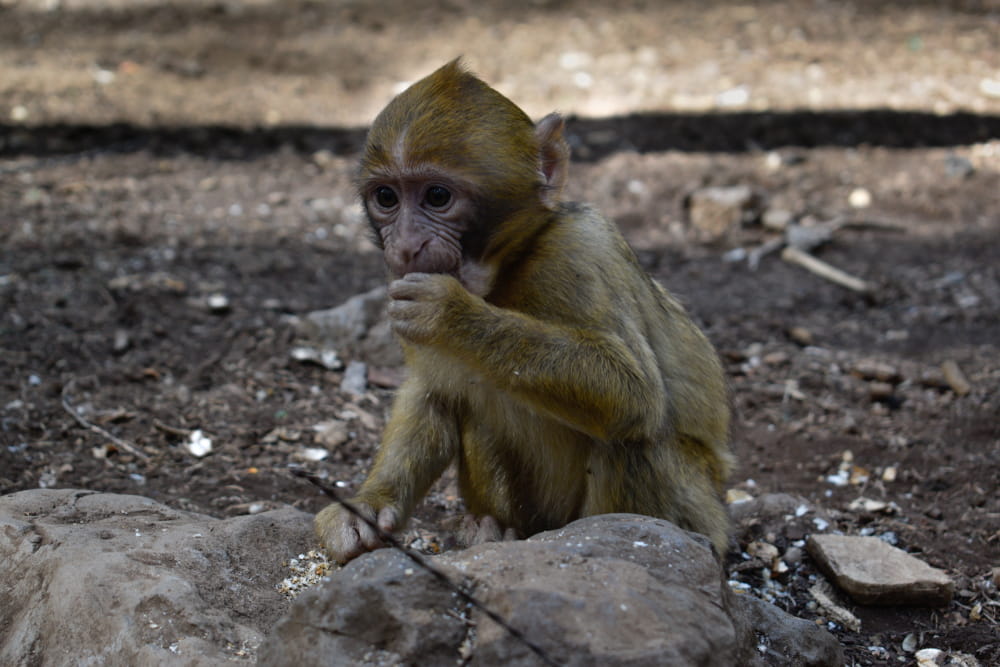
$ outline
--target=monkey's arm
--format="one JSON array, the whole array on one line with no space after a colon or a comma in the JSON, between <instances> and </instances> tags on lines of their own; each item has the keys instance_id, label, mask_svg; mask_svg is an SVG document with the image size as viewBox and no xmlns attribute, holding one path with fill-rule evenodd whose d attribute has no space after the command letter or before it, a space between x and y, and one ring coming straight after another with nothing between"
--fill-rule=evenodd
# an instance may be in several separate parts
<instances>
[{"instance_id":1,"label":"monkey's arm","mask_svg":"<svg viewBox=\"0 0 1000 667\"><path fill-rule=\"evenodd\" d=\"M381 445L367 479L351 502L383 531L390 532L402 527L415 505L452 460L457 450L458 436L454 413L433 398L419 380L411 377L400 387ZM343 563L365 552L382 546L375 532L365 523L334 502L323 510L315 518L315 528L320 541L335 560Z\"/></svg>"},{"instance_id":2,"label":"monkey's arm","mask_svg":"<svg viewBox=\"0 0 1000 667\"><path fill-rule=\"evenodd\" d=\"M661 428L667 403L662 380L652 374L656 360L637 334L634 346L640 349L635 353L613 329L581 328L544 321L513 310L496 307L466 291L456 279L442 274L410 274L391 284L389 313L395 331L407 342L434 347L457 358L512 395L579 430L601 440L649 438ZM647 356L641 361L636 354Z\"/></svg>"}]
</instances>

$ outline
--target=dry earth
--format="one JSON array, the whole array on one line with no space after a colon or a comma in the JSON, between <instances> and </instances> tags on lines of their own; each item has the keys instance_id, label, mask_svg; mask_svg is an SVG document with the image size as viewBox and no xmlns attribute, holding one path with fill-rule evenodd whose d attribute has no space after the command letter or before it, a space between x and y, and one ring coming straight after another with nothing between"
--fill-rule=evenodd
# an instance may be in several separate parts
<instances>
[{"instance_id":1,"label":"dry earth","mask_svg":"<svg viewBox=\"0 0 1000 667\"><path fill-rule=\"evenodd\" d=\"M725 357L738 417L733 440L741 464L732 484L753 494L780 491L800 494L835 518L827 530L881 535L951 574L958 581L956 600L946 609L864 608L843 600L863 620L860 633L834 627L853 665L914 664L913 649L927 646L974 655L983 665L1000 663L1000 598L990 574L1000 557L1000 2L728 2L614 3L614 9L580 1L404 3L159 0L0 0L0 493L42 486L139 493L181 508L225 516L287 503L315 512L323 498L285 471L295 461L353 488L363 476L391 401L391 389L375 387L360 399L339 391L342 373L292 360L294 334L285 317L331 306L382 282L382 267L366 236L349 183L363 128L394 91L457 55L536 117L555 108L572 115L572 196L593 201L622 226L646 267L685 301ZM841 230L817 255L876 286L873 295L859 296L768 254L756 270L723 257L734 243L753 247L774 235L756 225L717 245L694 244L686 224L685 198L702 186L748 184L774 209L806 222L839 218L866 224ZM807 558L775 589L778 604L801 617L817 617L807 589L815 570ZM438 521L461 510L451 486L444 482L418 514L415 533L448 546ZM737 542L766 539L783 550L818 527L809 514L768 536L741 529ZM315 426L335 419L348 433L323 461L309 461L306 449L323 445ZM941 382L939 368L957 362L971 386L966 394ZM184 446L194 428L212 438L213 453L197 459ZM891 503L888 513L849 508L859 496ZM758 569L733 575L762 587Z\"/></svg>"}]
</instances>

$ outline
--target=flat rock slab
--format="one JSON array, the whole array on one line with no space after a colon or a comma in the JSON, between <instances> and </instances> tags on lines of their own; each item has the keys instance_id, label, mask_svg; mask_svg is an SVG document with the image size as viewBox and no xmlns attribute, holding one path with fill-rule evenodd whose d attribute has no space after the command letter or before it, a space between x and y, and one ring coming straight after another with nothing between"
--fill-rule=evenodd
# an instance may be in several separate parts
<instances>
[{"instance_id":1,"label":"flat rock slab","mask_svg":"<svg viewBox=\"0 0 1000 667\"><path fill-rule=\"evenodd\" d=\"M290 508L224 520L173 509L148 498L77 490L38 490L0 496L0 665L123 665L210 666L253 659L257 645L289 605L275 587L287 575L287 560L307 549L312 540L311 515Z\"/></svg>"},{"instance_id":2,"label":"flat rock slab","mask_svg":"<svg viewBox=\"0 0 1000 667\"><path fill-rule=\"evenodd\" d=\"M954 582L942 571L875 537L827 535L812 535L807 544L808 551L828 576L858 603L872 605L906 605L941 606L950 603L954 590Z\"/></svg>"}]
</instances>

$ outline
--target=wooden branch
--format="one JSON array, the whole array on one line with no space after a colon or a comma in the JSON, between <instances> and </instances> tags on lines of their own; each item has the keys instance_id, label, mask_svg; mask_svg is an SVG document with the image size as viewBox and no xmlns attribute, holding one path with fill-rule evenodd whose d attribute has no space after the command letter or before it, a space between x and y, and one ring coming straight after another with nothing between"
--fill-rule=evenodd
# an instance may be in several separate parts
<instances>
[{"instance_id":1,"label":"wooden branch","mask_svg":"<svg viewBox=\"0 0 1000 667\"><path fill-rule=\"evenodd\" d=\"M798 265L819 276L837 284L857 292L867 294L873 292L874 288L870 283L849 274L795 247L786 246L781 255L782 259L790 263Z\"/></svg>"},{"instance_id":2,"label":"wooden branch","mask_svg":"<svg viewBox=\"0 0 1000 667\"><path fill-rule=\"evenodd\" d=\"M747 258L748 268L753 271L757 270L762 259L769 254L778 250L785 244L784 238L777 238L768 241L757 247L749 251Z\"/></svg>"},{"instance_id":3,"label":"wooden branch","mask_svg":"<svg viewBox=\"0 0 1000 667\"><path fill-rule=\"evenodd\" d=\"M143 460L149 460L149 456L130 443L117 437L99 426L90 422L77 413L76 409L71 404L68 398L68 394L75 381L71 379L64 388L62 393L61 400L62 406L67 413L81 426L96 433L109 440L116 446L125 451Z\"/></svg>"},{"instance_id":4,"label":"wooden branch","mask_svg":"<svg viewBox=\"0 0 1000 667\"><path fill-rule=\"evenodd\" d=\"M159 420L154 418L153 422L153 426L157 429L171 435L187 438L191 435L193 429L185 429L171 426L164 423Z\"/></svg>"}]
</instances>

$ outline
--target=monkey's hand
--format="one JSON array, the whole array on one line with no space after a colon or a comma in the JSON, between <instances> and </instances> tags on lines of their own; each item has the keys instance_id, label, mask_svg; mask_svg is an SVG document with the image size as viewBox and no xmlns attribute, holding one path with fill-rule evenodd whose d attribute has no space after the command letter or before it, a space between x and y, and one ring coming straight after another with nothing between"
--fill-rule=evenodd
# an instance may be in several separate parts
<instances>
[{"instance_id":1,"label":"monkey's hand","mask_svg":"<svg viewBox=\"0 0 1000 667\"><path fill-rule=\"evenodd\" d=\"M366 522L337 503L332 503L317 514L314 522L315 530L321 544L327 551L331 558L343 564L364 553L385 546L374 529ZM372 506L365 502L351 501L352 506L363 516L376 524L380 530L389 533L398 528L400 514L397 508L390 506L384 507L377 512Z\"/></svg>"},{"instance_id":2,"label":"monkey's hand","mask_svg":"<svg viewBox=\"0 0 1000 667\"><path fill-rule=\"evenodd\" d=\"M455 315L475 307L476 301L482 301L469 293L455 277L443 274L410 273L390 284L388 290L391 301L387 310L393 330L402 338L412 343L426 345L439 343L447 339L449 332L448 322L455 320Z\"/></svg>"}]
</instances>

